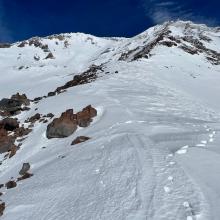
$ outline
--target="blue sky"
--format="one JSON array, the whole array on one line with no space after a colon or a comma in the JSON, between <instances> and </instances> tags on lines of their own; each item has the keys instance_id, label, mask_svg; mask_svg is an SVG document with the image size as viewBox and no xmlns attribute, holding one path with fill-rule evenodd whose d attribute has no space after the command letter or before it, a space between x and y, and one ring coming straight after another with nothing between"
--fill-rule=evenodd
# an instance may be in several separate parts
<instances>
[{"instance_id":1,"label":"blue sky","mask_svg":"<svg viewBox=\"0 0 220 220\"><path fill-rule=\"evenodd\" d=\"M137 34L156 24L169 20L181 19L186 20L191 20L198 23L204 23L213 26L220 26L220 0L167 0L163 1L159 0L71 0L64 0L60 1L52 0L0 0L0 42L12 42L29 38L33 36L45 36L56 33L73 32L80 32L89 33L98 36L122 36L129 37Z\"/></svg>"}]
</instances>

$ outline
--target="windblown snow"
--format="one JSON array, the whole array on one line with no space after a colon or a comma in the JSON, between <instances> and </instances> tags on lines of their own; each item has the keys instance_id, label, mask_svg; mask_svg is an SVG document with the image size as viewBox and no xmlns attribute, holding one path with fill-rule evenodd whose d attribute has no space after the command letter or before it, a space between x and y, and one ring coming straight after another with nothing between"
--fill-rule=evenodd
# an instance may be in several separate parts
<instances>
[{"instance_id":1,"label":"windblown snow","mask_svg":"<svg viewBox=\"0 0 220 220\"><path fill-rule=\"evenodd\" d=\"M219 220L220 212L220 65L220 29L207 27L189 22L178 21L156 26L132 38L101 38L79 33L62 34L43 38L35 38L22 42L15 43L8 48L0 48L0 99L9 98L17 92L26 94L29 99L44 96L95 65L101 67L102 71L98 70L96 79L91 82L67 88L64 92L30 103L30 111L23 111L15 116L22 125L27 126L25 120L37 113L44 115L52 112L56 117L68 109L72 109L76 112L91 104L97 111L97 115L88 127L78 128L70 137L47 139L46 134L47 126L53 119L45 123L37 121L13 157L9 158L0 153L0 184L4 184L10 180L16 179L23 163L30 163L33 176L18 182L16 187L7 189L4 185L0 190L3 193L0 198L5 204L5 209L1 219L6 220L146 220ZM87 136L91 139L76 145L70 143L78 136ZM43 49L36 45L29 43L33 39L48 47ZM53 58L45 59L50 52Z\"/></svg>"}]
</instances>

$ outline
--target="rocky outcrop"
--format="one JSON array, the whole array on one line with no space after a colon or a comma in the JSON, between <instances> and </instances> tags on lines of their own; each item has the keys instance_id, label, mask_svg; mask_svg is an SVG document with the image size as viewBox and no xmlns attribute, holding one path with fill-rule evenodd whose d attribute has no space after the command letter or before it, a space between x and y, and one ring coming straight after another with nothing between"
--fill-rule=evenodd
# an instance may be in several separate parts
<instances>
[{"instance_id":1,"label":"rocky outcrop","mask_svg":"<svg viewBox=\"0 0 220 220\"><path fill-rule=\"evenodd\" d=\"M24 47L25 47L26 44L29 44L25 41L23 41L17 46L21 48Z\"/></svg>"},{"instance_id":2,"label":"rocky outcrop","mask_svg":"<svg viewBox=\"0 0 220 220\"><path fill-rule=\"evenodd\" d=\"M97 79L98 75L98 71L104 72L101 66L92 65L88 70L79 75L75 75L72 80L68 81L65 85L58 87L54 92L60 93L61 91L69 88L72 87L80 85L89 83Z\"/></svg>"},{"instance_id":3,"label":"rocky outcrop","mask_svg":"<svg viewBox=\"0 0 220 220\"><path fill-rule=\"evenodd\" d=\"M0 102L0 111L6 115L12 115L17 114L19 111L26 110L28 109L23 107L26 106L30 104L30 100L27 98L25 94L20 95L18 92L17 94L13 95L12 96L10 99L6 98L3 98Z\"/></svg>"},{"instance_id":4,"label":"rocky outcrop","mask_svg":"<svg viewBox=\"0 0 220 220\"><path fill-rule=\"evenodd\" d=\"M41 118L41 115L38 113L36 113L36 114L27 119L26 122L30 122L33 123Z\"/></svg>"},{"instance_id":5,"label":"rocky outcrop","mask_svg":"<svg viewBox=\"0 0 220 220\"><path fill-rule=\"evenodd\" d=\"M86 107L81 111L75 114L73 113L73 109L70 109L63 113L61 115L59 118L55 118L47 127L46 135L48 139L53 138L62 138L67 137L74 133L76 131L77 127L78 126L83 127L87 127L92 122L92 118L96 116L97 114L97 110L90 105Z\"/></svg>"},{"instance_id":6,"label":"rocky outcrop","mask_svg":"<svg viewBox=\"0 0 220 220\"><path fill-rule=\"evenodd\" d=\"M17 128L19 127L19 121L18 123L17 119L13 118L5 118L1 121L0 122L0 127L1 127L8 131L13 131Z\"/></svg>"},{"instance_id":7,"label":"rocky outcrop","mask_svg":"<svg viewBox=\"0 0 220 220\"><path fill-rule=\"evenodd\" d=\"M19 123L16 118L4 118L4 119L0 121L0 153L4 153L9 152L9 158L10 158L16 154L17 149L19 149L19 146L16 146L15 143L16 138L25 136L31 132L31 129L27 128L22 127L24 126L19 127Z\"/></svg>"},{"instance_id":8,"label":"rocky outcrop","mask_svg":"<svg viewBox=\"0 0 220 220\"><path fill-rule=\"evenodd\" d=\"M15 138L13 136L9 136L7 130L3 129L5 128L0 128L0 153L3 153L11 151L14 149L15 145L14 146Z\"/></svg>"},{"instance_id":9,"label":"rocky outcrop","mask_svg":"<svg viewBox=\"0 0 220 220\"><path fill-rule=\"evenodd\" d=\"M19 137L25 136L29 134L32 130L28 128L20 127L14 130L14 135L16 138Z\"/></svg>"},{"instance_id":10,"label":"rocky outcrop","mask_svg":"<svg viewBox=\"0 0 220 220\"><path fill-rule=\"evenodd\" d=\"M71 144L71 145L75 145L86 141L90 139L90 137L83 136L79 136L73 140Z\"/></svg>"},{"instance_id":11,"label":"rocky outcrop","mask_svg":"<svg viewBox=\"0 0 220 220\"><path fill-rule=\"evenodd\" d=\"M147 60L150 56L150 52L157 46L159 42L163 41L165 37L167 37L171 32L172 31L168 30L168 25L166 25L163 29L159 31L155 37L156 38L147 44L142 46L139 46L131 50L125 52L120 55L119 61L134 61L143 58L147 58Z\"/></svg>"},{"instance_id":12,"label":"rocky outcrop","mask_svg":"<svg viewBox=\"0 0 220 220\"><path fill-rule=\"evenodd\" d=\"M30 104L30 100L27 98L26 94L22 94L16 93L16 94L11 96L11 99L14 100L20 101L22 104L26 106Z\"/></svg>"},{"instance_id":13,"label":"rocky outcrop","mask_svg":"<svg viewBox=\"0 0 220 220\"><path fill-rule=\"evenodd\" d=\"M22 101L10 99L4 98L0 101L0 110L4 112L8 112L9 114L13 114L21 110Z\"/></svg>"}]
</instances>

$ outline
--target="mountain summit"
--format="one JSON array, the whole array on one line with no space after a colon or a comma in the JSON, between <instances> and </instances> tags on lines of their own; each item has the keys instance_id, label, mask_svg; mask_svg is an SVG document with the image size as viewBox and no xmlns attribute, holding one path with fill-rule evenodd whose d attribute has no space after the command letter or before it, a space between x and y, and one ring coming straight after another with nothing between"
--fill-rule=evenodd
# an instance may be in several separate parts
<instances>
[{"instance_id":1,"label":"mountain summit","mask_svg":"<svg viewBox=\"0 0 220 220\"><path fill-rule=\"evenodd\" d=\"M220 189L220 97L220 28L212 28L187 21L177 21L155 26L132 38L101 38L81 33L69 33L49 36L44 38L36 37L11 44L0 44L0 157L0 211L1 219L8 220L71 220L140 220L144 219L155 220L219 220L220 212L220 200L218 196Z\"/></svg>"}]
</instances>

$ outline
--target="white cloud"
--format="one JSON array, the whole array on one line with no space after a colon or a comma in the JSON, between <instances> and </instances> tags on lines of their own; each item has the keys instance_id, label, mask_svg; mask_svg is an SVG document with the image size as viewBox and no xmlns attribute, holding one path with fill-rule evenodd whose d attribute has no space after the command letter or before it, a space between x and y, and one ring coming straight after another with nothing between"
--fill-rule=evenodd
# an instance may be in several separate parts
<instances>
[{"instance_id":1,"label":"white cloud","mask_svg":"<svg viewBox=\"0 0 220 220\"><path fill-rule=\"evenodd\" d=\"M214 19L207 18L203 16L196 15L194 14L192 9L189 8L185 5L180 3L180 2L168 0L167 1L155 0L143 0L143 4L146 12L146 15L151 19L154 24L158 24L162 23L166 21L181 19L182 20L190 20L199 23L205 23L212 26L216 25L216 20Z\"/></svg>"}]
</instances>

